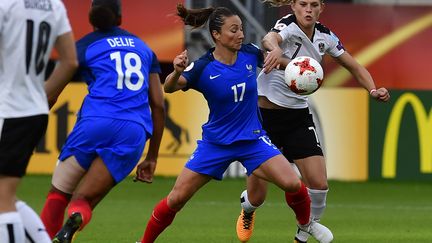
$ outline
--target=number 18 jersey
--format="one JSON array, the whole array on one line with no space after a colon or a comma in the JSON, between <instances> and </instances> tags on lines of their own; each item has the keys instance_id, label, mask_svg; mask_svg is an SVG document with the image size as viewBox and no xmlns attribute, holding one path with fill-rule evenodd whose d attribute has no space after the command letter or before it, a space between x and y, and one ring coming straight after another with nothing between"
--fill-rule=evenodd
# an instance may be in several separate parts
<instances>
[{"instance_id":1,"label":"number 18 jersey","mask_svg":"<svg viewBox=\"0 0 432 243\"><path fill-rule=\"evenodd\" d=\"M149 88L149 73L160 73L160 66L155 54L144 42L134 35L118 27L114 27L108 31L96 31L87 35L77 42L77 48L79 64L79 74L86 82L88 86L88 94L85 98L79 113L77 117L102 117L133 121L143 125L148 133L152 134L152 122L149 104L148 94Z\"/></svg>"},{"instance_id":2,"label":"number 18 jersey","mask_svg":"<svg viewBox=\"0 0 432 243\"><path fill-rule=\"evenodd\" d=\"M45 69L55 41L57 37L71 31L70 24L63 4L61 0L0 0L0 118L11 118L24 117L42 114L48 114L48 107L47 100L43 85L45 80Z\"/></svg>"}]
</instances>

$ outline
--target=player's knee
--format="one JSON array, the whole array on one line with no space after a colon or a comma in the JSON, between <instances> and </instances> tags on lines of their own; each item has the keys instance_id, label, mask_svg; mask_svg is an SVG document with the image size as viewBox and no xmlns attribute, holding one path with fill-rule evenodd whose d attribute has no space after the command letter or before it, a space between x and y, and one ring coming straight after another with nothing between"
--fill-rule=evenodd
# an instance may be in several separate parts
<instances>
[{"instance_id":1,"label":"player's knee","mask_svg":"<svg viewBox=\"0 0 432 243\"><path fill-rule=\"evenodd\" d=\"M292 179L287 178L283 183L282 185L282 189L286 192L295 192L299 191L301 187L301 183L300 179L296 178L290 178Z\"/></svg>"},{"instance_id":2,"label":"player's knee","mask_svg":"<svg viewBox=\"0 0 432 243\"><path fill-rule=\"evenodd\" d=\"M169 207L170 208L177 211L181 210L186 203L187 202L187 198L185 196L178 192L173 190L174 191L171 191L167 198L167 203Z\"/></svg>"}]
</instances>

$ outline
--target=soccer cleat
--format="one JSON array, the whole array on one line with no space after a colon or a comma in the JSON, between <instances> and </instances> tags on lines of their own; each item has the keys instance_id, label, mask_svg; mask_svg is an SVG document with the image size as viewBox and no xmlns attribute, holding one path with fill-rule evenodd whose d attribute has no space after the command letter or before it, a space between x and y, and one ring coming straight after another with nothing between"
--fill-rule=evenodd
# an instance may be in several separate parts
<instances>
[{"instance_id":1,"label":"soccer cleat","mask_svg":"<svg viewBox=\"0 0 432 243\"><path fill-rule=\"evenodd\" d=\"M75 233L80 227L82 223L82 217L80 213L72 213L64 225L61 229L55 236L52 241L54 243L71 243Z\"/></svg>"},{"instance_id":2,"label":"soccer cleat","mask_svg":"<svg viewBox=\"0 0 432 243\"><path fill-rule=\"evenodd\" d=\"M302 241L298 239L297 238L296 236L294 239L294 243L307 243L307 241Z\"/></svg>"},{"instance_id":3,"label":"soccer cleat","mask_svg":"<svg viewBox=\"0 0 432 243\"><path fill-rule=\"evenodd\" d=\"M242 209L240 216L238 217L236 229L238 238L242 243L249 241L252 235L254 227L255 215L255 211L251 212L252 213L247 213Z\"/></svg>"},{"instance_id":4,"label":"soccer cleat","mask_svg":"<svg viewBox=\"0 0 432 243\"><path fill-rule=\"evenodd\" d=\"M296 236L293 242L296 243L306 243L308 242L304 241L299 240Z\"/></svg>"},{"instance_id":5,"label":"soccer cleat","mask_svg":"<svg viewBox=\"0 0 432 243\"><path fill-rule=\"evenodd\" d=\"M311 221L308 225L298 225L300 231L303 231L308 233L314 237L315 239L321 243L330 243L333 239L333 235L331 231L328 228L321 224L315 221Z\"/></svg>"},{"instance_id":6,"label":"soccer cleat","mask_svg":"<svg viewBox=\"0 0 432 243\"><path fill-rule=\"evenodd\" d=\"M310 235L309 233L302 230L299 229L301 228L298 228L294 239L294 243L307 243L307 241Z\"/></svg>"}]
</instances>

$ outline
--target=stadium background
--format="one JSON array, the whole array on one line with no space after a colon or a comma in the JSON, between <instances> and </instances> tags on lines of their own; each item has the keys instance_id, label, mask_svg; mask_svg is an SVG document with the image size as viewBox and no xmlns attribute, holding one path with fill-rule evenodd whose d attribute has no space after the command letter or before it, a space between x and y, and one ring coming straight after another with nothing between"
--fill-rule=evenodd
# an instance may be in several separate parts
<instances>
[{"instance_id":1,"label":"stadium background","mask_svg":"<svg viewBox=\"0 0 432 243\"><path fill-rule=\"evenodd\" d=\"M378 86L384 86L391 90L392 99L387 105L370 100L367 92L360 88L348 73L342 69L331 59L324 59L325 80L324 86L312 96L310 101L317 119L328 165L329 179L349 181L362 181L374 179L432 180L432 90L430 57L432 53L430 45L432 38L432 5L373 4L336 3L326 0L327 6L320 20L337 34L349 52L370 71ZM210 44L200 34L200 30L184 29L182 24L173 15L177 1L123 0L123 27L136 34L149 44L161 61L163 71L162 80L172 69L172 58L184 49L201 44L204 48ZM168 115L156 175L176 176L195 147L195 141L201 137L201 124L206 121L208 112L203 97L194 92L167 94ZM51 112L48 130L43 140L39 143L28 169L28 174L50 174L54 167L59 150L75 121L75 115L86 92L85 83L73 82L67 88ZM218 6L225 5L240 10L251 10L242 14L245 24L248 41L257 42L262 36L262 30L268 30L276 20L287 13L288 8L270 8L257 1L185 1L190 6L206 5L215 2ZM77 39L92 30L86 18L90 1L64 0ZM243 176L241 166L234 163L226 176ZM200 49L194 49L190 55L198 56L202 54Z\"/></svg>"}]
</instances>

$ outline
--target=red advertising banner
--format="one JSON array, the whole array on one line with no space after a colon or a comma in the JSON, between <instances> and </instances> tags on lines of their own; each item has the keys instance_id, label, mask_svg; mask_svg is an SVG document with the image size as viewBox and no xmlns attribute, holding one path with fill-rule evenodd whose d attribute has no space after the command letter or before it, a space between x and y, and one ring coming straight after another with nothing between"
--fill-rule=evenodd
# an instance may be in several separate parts
<instances>
[{"instance_id":1,"label":"red advertising banner","mask_svg":"<svg viewBox=\"0 0 432 243\"><path fill-rule=\"evenodd\" d=\"M426 6L375 5L333 3L327 3L319 21L332 30L337 35L351 55L369 70L378 86L396 89L432 90L432 78L430 74L432 67L431 61L432 51L432 6ZM325 74L324 86L359 86L350 74L328 57L324 61ZM287 8L281 8L281 17L291 9Z\"/></svg>"},{"instance_id":2,"label":"red advertising banner","mask_svg":"<svg viewBox=\"0 0 432 243\"><path fill-rule=\"evenodd\" d=\"M183 23L174 16L176 9L176 4L182 1L174 0L155 1L149 0L122 0L122 23L121 27L138 36L148 44L156 54L161 62L171 62L174 57L184 49L184 42ZM91 4L91 0L84 1L68 0L63 0L68 13L76 40L93 30L88 20L88 14Z\"/></svg>"}]
</instances>

